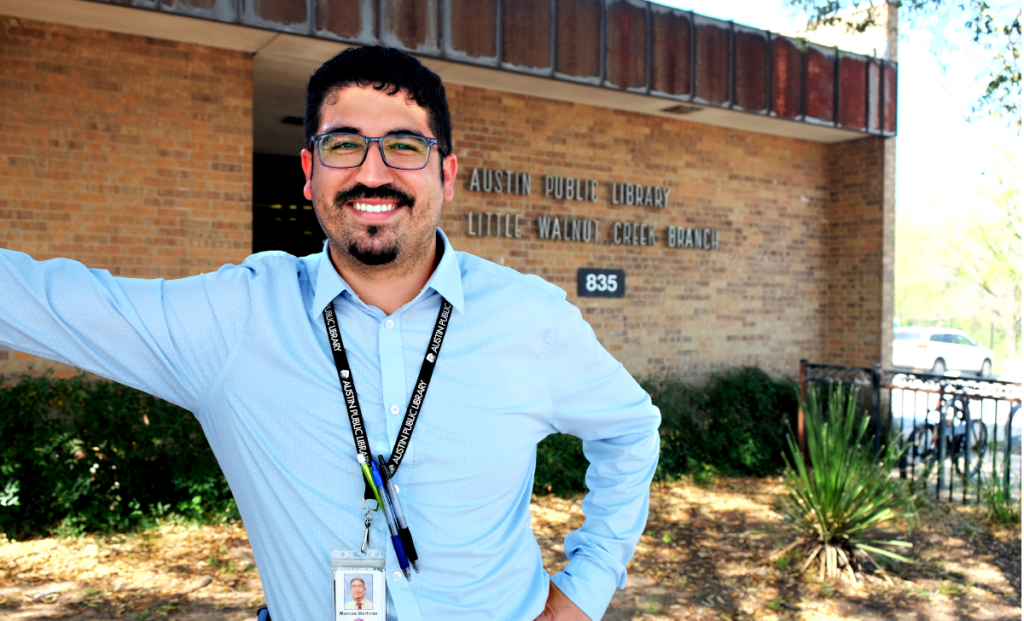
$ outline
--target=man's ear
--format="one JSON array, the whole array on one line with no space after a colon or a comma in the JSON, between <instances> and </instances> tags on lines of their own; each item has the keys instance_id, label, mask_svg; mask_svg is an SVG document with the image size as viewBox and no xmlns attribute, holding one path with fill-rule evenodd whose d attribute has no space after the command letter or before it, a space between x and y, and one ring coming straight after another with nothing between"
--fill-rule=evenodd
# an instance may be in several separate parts
<instances>
[{"instance_id":1,"label":"man's ear","mask_svg":"<svg viewBox=\"0 0 1024 621\"><path fill-rule=\"evenodd\" d=\"M303 189L303 194L306 199L312 201L311 186L311 180L313 169L313 155L309 150L303 149L300 154L302 167L306 178L306 182Z\"/></svg>"},{"instance_id":2,"label":"man's ear","mask_svg":"<svg viewBox=\"0 0 1024 621\"><path fill-rule=\"evenodd\" d=\"M449 202L453 200L455 195L455 179L458 168L457 155L451 154L442 159L442 171L444 178L444 201Z\"/></svg>"}]
</instances>

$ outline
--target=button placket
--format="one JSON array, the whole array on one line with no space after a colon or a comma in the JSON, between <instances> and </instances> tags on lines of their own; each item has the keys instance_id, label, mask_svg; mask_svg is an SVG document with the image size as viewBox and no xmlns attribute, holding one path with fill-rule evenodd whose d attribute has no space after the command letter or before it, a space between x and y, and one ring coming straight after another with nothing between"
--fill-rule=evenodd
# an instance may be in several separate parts
<instances>
[{"instance_id":1,"label":"button placket","mask_svg":"<svg viewBox=\"0 0 1024 621\"><path fill-rule=\"evenodd\" d=\"M385 319L381 324L379 335L379 351L382 373L382 393L388 438L387 452L383 454L387 457L397 438L401 423L405 400L405 368L400 315L396 314Z\"/></svg>"},{"instance_id":2,"label":"button placket","mask_svg":"<svg viewBox=\"0 0 1024 621\"><path fill-rule=\"evenodd\" d=\"M420 612L418 603L410 588L410 581L406 580L403 574L398 568L397 559L391 549L386 569L390 572L391 580L388 585L388 590L392 598L398 618L402 621L422 621L422 616Z\"/></svg>"}]
</instances>

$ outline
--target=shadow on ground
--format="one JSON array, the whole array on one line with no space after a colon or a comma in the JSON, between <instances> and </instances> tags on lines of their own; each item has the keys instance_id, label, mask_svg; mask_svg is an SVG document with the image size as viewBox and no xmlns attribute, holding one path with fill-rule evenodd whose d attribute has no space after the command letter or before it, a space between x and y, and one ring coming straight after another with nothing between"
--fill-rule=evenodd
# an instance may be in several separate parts
<instances>
[{"instance_id":1,"label":"shadow on ground","mask_svg":"<svg viewBox=\"0 0 1024 621\"><path fill-rule=\"evenodd\" d=\"M974 509L943 505L922 515L924 524L912 535L914 564L893 570L890 583L882 580L854 585L844 581L819 581L814 571L801 572L799 555L785 550L794 539L772 507L774 497L783 490L777 479L724 479L709 488L682 482L652 487L650 518L630 565L626 588L616 593L604 618L609 621L704 619L709 621L796 620L950 621L961 618L982 621L1021 620L1021 540L1019 526L1005 527L981 523ZM147 620L165 617L190 621L252 621L264 595L243 528L238 522L199 528L171 526L140 534L60 540L52 538L0 545L0 619L6 621L66 618ZM579 500L542 496L531 504L532 524L548 571L559 571L567 562L561 545L567 533L584 523Z\"/></svg>"},{"instance_id":2,"label":"shadow on ground","mask_svg":"<svg viewBox=\"0 0 1024 621\"><path fill-rule=\"evenodd\" d=\"M725 479L707 489L684 482L654 487L646 532L631 563L626 589L617 592L604 619L611 621L642 619L766 619L832 619L942 621L957 619L988 620L1021 619L1020 576L1011 570L1021 563L1019 530L983 526L969 510L945 506L923 517L925 524L913 535L915 564L890 573L892 583L879 579L855 586L845 581L819 581L815 571L800 572L802 561L794 552L779 555L794 539L772 507L774 496L783 490L776 479ZM558 544L569 530L583 521L578 502L541 497L534 502L534 524L549 571L560 569L566 561Z\"/></svg>"}]
</instances>

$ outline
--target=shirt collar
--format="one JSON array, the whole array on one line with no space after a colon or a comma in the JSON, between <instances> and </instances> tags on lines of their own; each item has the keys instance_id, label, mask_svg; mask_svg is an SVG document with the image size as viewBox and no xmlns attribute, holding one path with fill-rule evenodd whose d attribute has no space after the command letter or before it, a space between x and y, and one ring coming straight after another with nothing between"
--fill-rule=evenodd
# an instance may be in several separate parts
<instances>
[{"instance_id":1,"label":"shirt collar","mask_svg":"<svg viewBox=\"0 0 1024 621\"><path fill-rule=\"evenodd\" d=\"M441 260L417 298L423 297L428 290L435 291L449 301L458 312L463 312L464 300L461 278L461 270L454 250L445 234L438 227L437 232L439 241L443 244L444 251ZM336 270L330 259L328 242L325 241L324 248L320 254L314 287L315 291L312 312L318 314L322 313L323 309L339 295L347 290L352 296L356 294Z\"/></svg>"},{"instance_id":2,"label":"shirt collar","mask_svg":"<svg viewBox=\"0 0 1024 621\"><path fill-rule=\"evenodd\" d=\"M445 298L459 313L463 313L464 303L464 298L461 277L461 269L455 251L446 235L438 228L438 240L443 244L444 252L440 262L427 282L423 290L432 289Z\"/></svg>"}]
</instances>

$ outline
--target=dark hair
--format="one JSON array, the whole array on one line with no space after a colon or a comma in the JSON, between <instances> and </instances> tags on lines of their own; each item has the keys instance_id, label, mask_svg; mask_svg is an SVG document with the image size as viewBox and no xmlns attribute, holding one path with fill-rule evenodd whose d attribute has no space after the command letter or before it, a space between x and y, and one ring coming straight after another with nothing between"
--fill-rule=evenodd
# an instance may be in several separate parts
<instances>
[{"instance_id":1,"label":"dark hair","mask_svg":"<svg viewBox=\"0 0 1024 621\"><path fill-rule=\"evenodd\" d=\"M326 62L312 74L307 87L306 109L304 127L307 146L320 127L322 106L324 101L333 91L353 85L363 87L370 86L391 96L403 91L418 105L427 111L429 124L443 156L451 153L451 120L444 87L440 77L422 65L420 61L408 54L396 49L377 46L348 48Z\"/></svg>"}]
</instances>

